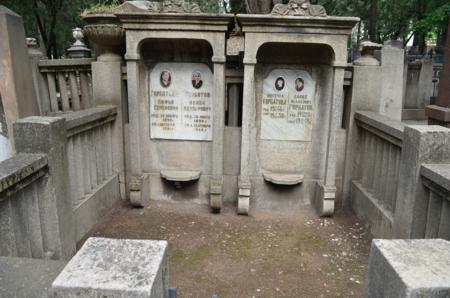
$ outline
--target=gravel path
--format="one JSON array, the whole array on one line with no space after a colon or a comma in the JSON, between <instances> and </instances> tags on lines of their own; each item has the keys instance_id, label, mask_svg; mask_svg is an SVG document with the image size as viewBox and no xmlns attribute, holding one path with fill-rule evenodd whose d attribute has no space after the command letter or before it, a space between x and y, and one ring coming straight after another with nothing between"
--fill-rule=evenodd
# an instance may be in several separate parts
<instances>
[{"instance_id":1,"label":"gravel path","mask_svg":"<svg viewBox=\"0 0 450 298\"><path fill-rule=\"evenodd\" d=\"M221 297L363 297L371 235L355 217L351 212L340 211L332 218L318 218L312 209L281 211L252 211L251 216L237 216L234 206L225 206L221 214L212 214L207 206L190 203L171 203L153 201L148 208L142 209L133 208L124 203L103 219L88 235L116 238L163 239L169 241L170 282L177 287L178 297L210 297L214 293Z\"/></svg>"}]
</instances>

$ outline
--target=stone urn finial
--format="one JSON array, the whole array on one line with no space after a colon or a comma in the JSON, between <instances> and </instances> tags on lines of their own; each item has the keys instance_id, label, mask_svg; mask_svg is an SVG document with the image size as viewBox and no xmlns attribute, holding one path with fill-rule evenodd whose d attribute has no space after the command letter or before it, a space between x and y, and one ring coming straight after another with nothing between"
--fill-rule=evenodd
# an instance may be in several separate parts
<instances>
[{"instance_id":1,"label":"stone urn finial","mask_svg":"<svg viewBox=\"0 0 450 298\"><path fill-rule=\"evenodd\" d=\"M354 61L354 65L363 66L379 66L380 62L376 59L374 55L376 50L380 50L382 47L382 45L369 41L365 41L361 42L360 47L361 57Z\"/></svg>"},{"instance_id":2,"label":"stone urn finial","mask_svg":"<svg viewBox=\"0 0 450 298\"><path fill-rule=\"evenodd\" d=\"M77 28L72 29L72 35L75 40L75 41L72 46L68 49L67 50L68 55L72 58L87 58L91 56L91 50L87 48L86 44L83 41L84 36L83 31L81 28L75 27Z\"/></svg>"},{"instance_id":3,"label":"stone urn finial","mask_svg":"<svg viewBox=\"0 0 450 298\"><path fill-rule=\"evenodd\" d=\"M98 61L121 61L122 57L118 53L121 47L125 42L125 30L123 29L116 16L111 14L98 14L96 15L90 15L84 18L89 24L84 27L84 31L89 40L96 44L100 53L100 54L97 58Z\"/></svg>"}]
</instances>

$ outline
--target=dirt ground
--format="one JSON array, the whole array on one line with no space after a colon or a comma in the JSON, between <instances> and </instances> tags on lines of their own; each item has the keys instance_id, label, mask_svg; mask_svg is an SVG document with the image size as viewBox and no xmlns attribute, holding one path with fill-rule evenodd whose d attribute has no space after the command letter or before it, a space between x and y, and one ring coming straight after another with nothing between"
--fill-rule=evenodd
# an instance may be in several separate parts
<instances>
[{"instance_id":1,"label":"dirt ground","mask_svg":"<svg viewBox=\"0 0 450 298\"><path fill-rule=\"evenodd\" d=\"M364 292L371 235L349 211L340 211L332 218L318 218L312 209L283 211L252 211L251 216L240 216L236 215L234 206L225 206L220 214L212 214L207 206L190 203L174 203L153 201L147 209L136 209L124 203L103 219L88 235L116 238L168 240L169 244L169 264L170 283L177 287L178 297L210 297L215 293L219 298L234 297L362 297Z\"/></svg>"}]
</instances>

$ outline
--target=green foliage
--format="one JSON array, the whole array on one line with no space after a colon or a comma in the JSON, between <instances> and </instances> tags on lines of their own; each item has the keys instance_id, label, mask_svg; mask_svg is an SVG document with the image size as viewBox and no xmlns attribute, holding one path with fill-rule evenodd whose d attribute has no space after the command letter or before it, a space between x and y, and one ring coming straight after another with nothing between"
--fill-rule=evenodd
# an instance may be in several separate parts
<instances>
[{"instance_id":1,"label":"green foliage","mask_svg":"<svg viewBox=\"0 0 450 298\"><path fill-rule=\"evenodd\" d=\"M219 9L218 1L214 0L195 0L191 2L193 2L199 5L200 8L202 12L209 13L216 13L220 10Z\"/></svg>"},{"instance_id":2,"label":"green foliage","mask_svg":"<svg viewBox=\"0 0 450 298\"><path fill-rule=\"evenodd\" d=\"M0 0L0 4L4 5L19 14L23 17L27 37L35 37L43 43L49 57L61 57L64 53L64 49L70 46L73 42L71 32L74 27L82 27L84 23L80 16L92 13L108 13L117 5L124 2L123 0ZM412 32L426 36L435 36L445 30L449 20L450 6L449 0L377 0L377 21L378 43L388 39L401 39L406 40L410 37ZM346 16L357 16L361 18L359 37L366 37L370 16L371 0L319 0L320 4L325 6L329 15ZM219 8L218 0L187 0L197 3L204 12L217 13ZM253 3L261 0L230 0L232 13L244 13L246 2Z\"/></svg>"},{"instance_id":3,"label":"green foliage","mask_svg":"<svg viewBox=\"0 0 450 298\"><path fill-rule=\"evenodd\" d=\"M446 27L449 21L450 11L450 3L446 3L440 6L433 10L426 13L425 17L417 21L414 25L414 30L422 33L427 34L436 35L441 29Z\"/></svg>"},{"instance_id":4,"label":"green foliage","mask_svg":"<svg viewBox=\"0 0 450 298\"><path fill-rule=\"evenodd\" d=\"M450 4L448 0L377 0L377 13L376 20L378 36L378 42L382 42L389 39L399 39L408 40L413 32L428 35L436 35L446 30L449 20ZM324 5L329 15L346 16L357 16L361 18L361 26L362 28L361 37L367 36L367 32L370 16L371 0L323 0L319 3Z\"/></svg>"},{"instance_id":5,"label":"green foliage","mask_svg":"<svg viewBox=\"0 0 450 298\"><path fill-rule=\"evenodd\" d=\"M99 14L112 13L116 7L120 4L119 1L103 1L99 3L96 3L87 8L85 8L81 14L81 18L90 14Z\"/></svg>"}]
</instances>

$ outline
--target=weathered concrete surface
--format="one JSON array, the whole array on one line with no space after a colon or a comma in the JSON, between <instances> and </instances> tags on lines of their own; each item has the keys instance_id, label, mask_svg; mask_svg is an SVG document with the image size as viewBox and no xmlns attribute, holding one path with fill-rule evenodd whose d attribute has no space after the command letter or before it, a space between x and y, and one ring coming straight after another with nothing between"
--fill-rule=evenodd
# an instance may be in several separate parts
<instances>
[{"instance_id":1,"label":"weathered concrete surface","mask_svg":"<svg viewBox=\"0 0 450 298\"><path fill-rule=\"evenodd\" d=\"M167 253L168 245L167 241L133 240L98 238L93 237L88 239L83 246L71 260L52 284L52 291L55 297L102 297L106 296L113 297L146 297L150 298L168 297L168 260Z\"/></svg>"},{"instance_id":2,"label":"weathered concrete surface","mask_svg":"<svg viewBox=\"0 0 450 298\"><path fill-rule=\"evenodd\" d=\"M394 297L398 298L409 297L426 297L430 298L439 297L450 297L450 276L448 273L450 269L450 242L438 239L418 240L381 240L377 239L372 242L371 252L369 262L368 282L366 293L366 297L370 298L381 297Z\"/></svg>"},{"instance_id":3,"label":"weathered concrete surface","mask_svg":"<svg viewBox=\"0 0 450 298\"><path fill-rule=\"evenodd\" d=\"M381 104L380 109L381 114L385 115L393 119L401 120L403 103L403 88L401 87L403 83L404 61L404 49L387 44L385 44L381 51L382 56L381 60L382 76Z\"/></svg>"},{"instance_id":4,"label":"weathered concrete surface","mask_svg":"<svg viewBox=\"0 0 450 298\"><path fill-rule=\"evenodd\" d=\"M427 193L425 188L420 179L420 169L422 164L444 164L450 162L450 129L439 126L406 126L404 131L403 140L402 152L399 171L396 205L394 217L394 236L400 238L411 238L422 237L421 231L426 224L426 214L428 206Z\"/></svg>"},{"instance_id":5,"label":"weathered concrete surface","mask_svg":"<svg viewBox=\"0 0 450 298\"><path fill-rule=\"evenodd\" d=\"M423 164L420 171L421 175L426 178L433 181L441 187L450 192L450 164L446 163L447 164Z\"/></svg>"},{"instance_id":6,"label":"weathered concrete surface","mask_svg":"<svg viewBox=\"0 0 450 298\"><path fill-rule=\"evenodd\" d=\"M26 179L47 165L47 159L45 155L39 154L19 154L0 163L0 194L9 188L22 181ZM0 201L4 198L0 195Z\"/></svg>"},{"instance_id":7,"label":"weathered concrete surface","mask_svg":"<svg viewBox=\"0 0 450 298\"><path fill-rule=\"evenodd\" d=\"M6 122L9 133L9 137L10 143L13 140L12 135L13 134L12 123L19 118L39 114L36 94L33 83L32 74L30 66L30 60L28 55L22 18L4 6L0 5L0 42L0 95L6 117Z\"/></svg>"},{"instance_id":8,"label":"weathered concrete surface","mask_svg":"<svg viewBox=\"0 0 450 298\"><path fill-rule=\"evenodd\" d=\"M41 226L47 236L45 240L48 250L55 253L54 258L59 259L68 259L74 254L75 250L74 224L69 191L69 179L66 152L66 144L67 140L65 122L64 118L60 117L39 117L34 116L20 119L14 123L14 135L17 153L33 153L46 154L48 163L49 175L45 182L41 204Z\"/></svg>"},{"instance_id":9,"label":"weathered concrete surface","mask_svg":"<svg viewBox=\"0 0 450 298\"><path fill-rule=\"evenodd\" d=\"M4 257L0 257L0 297L5 298L44 298L48 297L48 290L50 287L52 282L65 266L66 262L62 261L32 259L24 258Z\"/></svg>"},{"instance_id":10,"label":"weathered concrete surface","mask_svg":"<svg viewBox=\"0 0 450 298\"><path fill-rule=\"evenodd\" d=\"M343 188L343 205L347 204L349 201L351 181L357 175L356 170L356 160L355 158L359 149L357 145L361 142L354 116L357 111L370 111L376 113L380 113L382 82L382 69L378 66L354 66L353 76L352 95L351 105L349 109L349 127L348 127L345 151L344 177Z\"/></svg>"}]
</instances>

